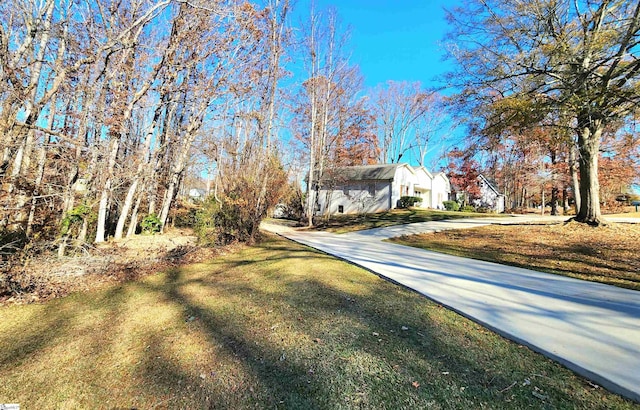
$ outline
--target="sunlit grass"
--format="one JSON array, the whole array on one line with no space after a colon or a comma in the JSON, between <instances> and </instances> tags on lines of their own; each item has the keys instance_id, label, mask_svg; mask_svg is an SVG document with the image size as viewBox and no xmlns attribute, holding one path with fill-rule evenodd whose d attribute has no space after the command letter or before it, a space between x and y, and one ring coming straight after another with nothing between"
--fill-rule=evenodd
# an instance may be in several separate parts
<instances>
[{"instance_id":1,"label":"sunlit grass","mask_svg":"<svg viewBox=\"0 0 640 410\"><path fill-rule=\"evenodd\" d=\"M389 240L401 244L454 255L542 271L636 290L640 290L640 261L637 256L640 239L640 224L610 224L606 226L594 227L574 222L560 224L540 225L494 225L470 229L406 236Z\"/></svg>"},{"instance_id":2,"label":"sunlit grass","mask_svg":"<svg viewBox=\"0 0 640 410\"><path fill-rule=\"evenodd\" d=\"M428 408L633 408L631 403L590 385L564 368L473 323L415 293L389 283L368 272L281 239L271 238L257 246L205 263L173 269L138 281L40 304L0 307L0 402L21 403L25 409L199 408L270 408L303 409L368 408L377 409Z\"/></svg>"}]
</instances>

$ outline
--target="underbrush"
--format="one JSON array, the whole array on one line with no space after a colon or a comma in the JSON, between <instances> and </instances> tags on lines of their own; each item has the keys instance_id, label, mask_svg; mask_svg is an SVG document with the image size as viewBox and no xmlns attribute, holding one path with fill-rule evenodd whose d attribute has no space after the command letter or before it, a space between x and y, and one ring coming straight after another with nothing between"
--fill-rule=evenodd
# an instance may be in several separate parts
<instances>
[{"instance_id":1,"label":"underbrush","mask_svg":"<svg viewBox=\"0 0 640 410\"><path fill-rule=\"evenodd\" d=\"M139 278L181 263L195 262L207 259L228 251L240 245L217 248L202 247L198 243L191 229L175 229L166 231L164 235L138 235L118 241L105 243L95 246L86 243L68 247L68 256L58 257L56 243L30 243L3 256L3 264L0 270L0 304L13 303L29 303L47 300L67 295L76 291L83 291L100 287L112 283L121 283Z\"/></svg>"}]
</instances>

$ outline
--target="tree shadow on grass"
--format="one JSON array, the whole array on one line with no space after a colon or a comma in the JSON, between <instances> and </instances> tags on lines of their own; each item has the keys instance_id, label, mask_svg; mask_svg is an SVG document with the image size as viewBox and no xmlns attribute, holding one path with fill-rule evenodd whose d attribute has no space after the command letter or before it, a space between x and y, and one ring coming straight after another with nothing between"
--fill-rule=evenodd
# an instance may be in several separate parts
<instances>
[{"instance_id":1,"label":"tree shadow on grass","mask_svg":"<svg viewBox=\"0 0 640 410\"><path fill-rule=\"evenodd\" d=\"M232 394L219 388L220 380L195 380L176 365L171 368L172 377L166 378L165 394L171 395L177 393L171 383L175 378L187 379L199 392L196 401L213 407L322 408L399 408L449 402L457 408L501 401L505 408L520 408L524 406L547 406L527 391L523 394L509 396L507 403L501 390L518 380L528 377L534 369L523 367L510 374L499 368L495 369L492 361L509 349L518 350L515 344L502 340L497 351L492 351L483 329L469 322L470 331L462 335L453 324L434 323L424 311L437 308L423 300L419 302L388 283L368 294L341 290L315 278L283 281L282 297L290 309L278 317L299 340L291 346L260 334L263 329L253 329L251 316L244 323L240 307L237 317L231 321L207 306L206 301L193 297L187 288L195 284L179 270L174 270L156 291L163 292L184 309L185 315L198 318L198 327L212 346L217 346L236 359L248 375L239 378L256 385L244 385ZM273 294L249 287L226 288L225 292L238 299L253 297L247 305L273 308ZM555 404L571 402L573 398L560 388L547 384L545 388ZM154 366L148 366L147 377L153 380L154 387L163 377ZM545 363L543 372L556 373L558 366ZM210 283L196 282L198 287L217 286ZM390 292L398 297L400 302L389 301ZM166 357L162 352L152 351L151 356ZM417 381L421 388L414 387L412 381Z\"/></svg>"},{"instance_id":2,"label":"tree shadow on grass","mask_svg":"<svg viewBox=\"0 0 640 410\"><path fill-rule=\"evenodd\" d=\"M62 299L45 305L47 321L29 335L29 318L14 328L28 335L16 346L7 365L17 365L74 336L77 327L65 328L64 323L93 310L101 317L95 324L85 326L82 339L91 345L87 352L111 359L110 369L92 369L92 358L77 358L89 362L79 369L89 369L86 382L91 390L79 404L83 407L171 408L418 408L437 407L460 408L486 407L509 408L572 407L583 391L571 396L562 386L568 373L508 341L497 339L486 330L410 292L320 254L280 240L276 240L227 259L229 263L188 266L97 294L97 298ZM532 386L517 386L504 390L514 382L530 378L533 372L555 379L554 373L561 373L560 382L541 380L534 382L551 398L545 401L531 395ZM280 263L290 258L298 258L303 273ZM326 263L326 271L312 270L307 261ZM126 359L115 354L123 350L134 357ZM114 347L124 339L133 339L118 350ZM60 403L49 401L40 407L59 407ZM153 317L169 311L168 318ZM47 392L53 395L56 383Z\"/></svg>"}]
</instances>

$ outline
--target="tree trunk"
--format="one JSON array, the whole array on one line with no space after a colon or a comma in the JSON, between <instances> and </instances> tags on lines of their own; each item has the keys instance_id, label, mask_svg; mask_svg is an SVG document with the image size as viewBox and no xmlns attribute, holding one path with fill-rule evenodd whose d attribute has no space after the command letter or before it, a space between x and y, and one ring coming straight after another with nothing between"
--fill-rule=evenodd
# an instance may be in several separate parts
<instances>
[{"instance_id":1,"label":"tree trunk","mask_svg":"<svg viewBox=\"0 0 640 410\"><path fill-rule=\"evenodd\" d=\"M583 125L578 139L580 182L579 186L580 192L580 208L575 220L580 222L595 226L602 224L599 197L598 162L600 139L604 125L601 120L591 120L588 122L581 122L579 118L579 124L590 124L588 125Z\"/></svg>"},{"instance_id":2,"label":"tree trunk","mask_svg":"<svg viewBox=\"0 0 640 410\"><path fill-rule=\"evenodd\" d=\"M164 232L164 227L166 223L170 209L183 175L188 160L188 156L192 145L196 137L196 133L201 125L200 114L205 112L206 104L204 102L199 111L198 117L193 119L181 141L182 145L178 158L175 159L176 162L171 169L171 173L169 177L169 183L166 190L159 218L162 225L161 232Z\"/></svg>"},{"instance_id":3,"label":"tree trunk","mask_svg":"<svg viewBox=\"0 0 640 410\"><path fill-rule=\"evenodd\" d=\"M139 163L126 197L119 216L114 236L114 239L121 239L123 235L125 223L133 203L134 198L138 188L139 183L143 176L143 173L151 157L150 151L153 134L156 128L156 124L160 114L160 107L155 112L154 119L149 130L146 134L144 145L139 153ZM134 224L133 215L130 224Z\"/></svg>"},{"instance_id":4,"label":"tree trunk","mask_svg":"<svg viewBox=\"0 0 640 410\"><path fill-rule=\"evenodd\" d=\"M40 188L43 180L46 161L46 154L50 141L51 136L45 133L38 157L38 160L32 201L27 223L26 234L29 238L32 235L35 216ZM55 109L56 99L54 96L50 110L49 117L47 125L48 129L52 129L54 116L55 116Z\"/></svg>"},{"instance_id":5,"label":"tree trunk","mask_svg":"<svg viewBox=\"0 0 640 410\"><path fill-rule=\"evenodd\" d=\"M569 154L569 168L571 176L572 182L572 187L574 195L574 205L576 216L579 212L580 208L580 197L581 195L580 190L580 186L578 174L578 163L576 157L576 147L572 144Z\"/></svg>"},{"instance_id":6,"label":"tree trunk","mask_svg":"<svg viewBox=\"0 0 640 410\"><path fill-rule=\"evenodd\" d=\"M108 205L108 201L111 190L112 180L114 177L114 170L120 143L118 136L113 136L111 143L111 148L109 154L109 158L107 166L107 178L101 190L98 213L96 237L95 240L96 243L104 242L106 235L106 225Z\"/></svg>"},{"instance_id":7,"label":"tree trunk","mask_svg":"<svg viewBox=\"0 0 640 410\"><path fill-rule=\"evenodd\" d=\"M122 207L120 215L117 222L116 229L114 235L114 239L118 240L122 238L125 224L131 208L133 204L133 200L137 189L138 183L138 175L134 176L134 180L129 189Z\"/></svg>"},{"instance_id":8,"label":"tree trunk","mask_svg":"<svg viewBox=\"0 0 640 410\"><path fill-rule=\"evenodd\" d=\"M174 173L171 177L170 181L165 193L160 214L159 218L161 222L162 232L164 232L164 229L172 203L175 198L175 195L178 184L180 178L180 174Z\"/></svg>"},{"instance_id":9,"label":"tree trunk","mask_svg":"<svg viewBox=\"0 0 640 410\"><path fill-rule=\"evenodd\" d=\"M134 235L135 234L138 221L138 212L142 198L142 193L139 193L137 198L136 203L132 212L131 218L129 226L126 237L128 238Z\"/></svg>"},{"instance_id":10,"label":"tree trunk","mask_svg":"<svg viewBox=\"0 0 640 410\"><path fill-rule=\"evenodd\" d=\"M554 185L552 188L551 195L551 203L550 201L551 209L551 215L555 216L558 215L559 190L557 186Z\"/></svg>"}]
</instances>

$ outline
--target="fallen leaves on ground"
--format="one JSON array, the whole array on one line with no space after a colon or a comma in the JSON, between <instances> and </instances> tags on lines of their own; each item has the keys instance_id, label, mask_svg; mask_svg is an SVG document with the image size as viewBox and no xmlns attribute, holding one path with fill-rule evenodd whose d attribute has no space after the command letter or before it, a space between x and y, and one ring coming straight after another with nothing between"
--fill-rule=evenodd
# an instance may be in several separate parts
<instances>
[{"instance_id":1,"label":"fallen leaves on ground","mask_svg":"<svg viewBox=\"0 0 640 410\"><path fill-rule=\"evenodd\" d=\"M95 289L105 285L133 280L182 264L202 262L228 252L242 245L232 245L226 248L210 248L198 246L197 239L190 229L172 229L161 235L138 235L120 240L107 242L88 248L87 253L80 256L59 258L51 253L43 253L32 258L22 265L13 267L10 271L1 273L8 278L13 278L20 283L22 288L19 292L0 294L0 304L19 304L40 302L67 295L73 292Z\"/></svg>"}]
</instances>

